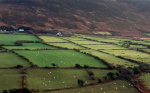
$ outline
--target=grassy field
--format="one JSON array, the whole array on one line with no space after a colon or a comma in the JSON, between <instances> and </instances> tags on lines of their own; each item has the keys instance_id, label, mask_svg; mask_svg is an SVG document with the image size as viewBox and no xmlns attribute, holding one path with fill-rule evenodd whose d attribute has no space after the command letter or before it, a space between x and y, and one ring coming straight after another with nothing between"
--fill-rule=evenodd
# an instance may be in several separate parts
<instances>
[{"instance_id":1,"label":"grassy field","mask_svg":"<svg viewBox=\"0 0 150 93\"><path fill-rule=\"evenodd\" d=\"M0 73L0 92L3 90L13 89L16 88L14 89L22 88L21 84L22 84L21 76L18 74L20 74L20 70L12 69L8 69L2 70L1 68Z\"/></svg>"},{"instance_id":2,"label":"grassy field","mask_svg":"<svg viewBox=\"0 0 150 93\"><path fill-rule=\"evenodd\" d=\"M39 69L29 69L27 72L28 76L27 77L27 87L30 89L42 89L40 90L48 89L65 88L69 87L78 86L77 80L79 79L83 80L87 83L92 82L89 77L86 71L85 70L75 69L49 69L45 70Z\"/></svg>"},{"instance_id":3,"label":"grassy field","mask_svg":"<svg viewBox=\"0 0 150 93\"><path fill-rule=\"evenodd\" d=\"M150 88L150 82L149 84L150 80L150 73L148 73L144 75L139 78L144 84L149 90Z\"/></svg>"},{"instance_id":4,"label":"grassy field","mask_svg":"<svg viewBox=\"0 0 150 93\"><path fill-rule=\"evenodd\" d=\"M83 45L84 44L92 44L90 45L95 44L101 44L99 45L103 44L107 44L105 43L97 42L95 41L85 40L83 41L72 41L72 42Z\"/></svg>"},{"instance_id":5,"label":"grassy field","mask_svg":"<svg viewBox=\"0 0 150 93\"><path fill-rule=\"evenodd\" d=\"M56 49L56 48L51 46L45 45L41 43L23 43L22 42L23 46L3 46L4 48L11 49Z\"/></svg>"},{"instance_id":6,"label":"grassy field","mask_svg":"<svg viewBox=\"0 0 150 93\"><path fill-rule=\"evenodd\" d=\"M104 80L103 77L108 75L106 74L110 72L111 72L115 74L116 73L119 71L115 70L108 70L96 69L90 69L88 70L94 73L95 80L96 79L100 78L100 79ZM115 75L114 75L115 77L117 76Z\"/></svg>"},{"instance_id":7,"label":"grassy field","mask_svg":"<svg viewBox=\"0 0 150 93\"><path fill-rule=\"evenodd\" d=\"M93 50L79 50L82 52L88 53L94 56L98 57L103 60L110 64L112 64L112 65L117 67L117 66L121 65L119 66L130 67L139 66L137 64L129 62L129 61L121 59L111 55L100 52ZM109 49L108 51L110 51Z\"/></svg>"},{"instance_id":8,"label":"grassy field","mask_svg":"<svg viewBox=\"0 0 150 93\"><path fill-rule=\"evenodd\" d=\"M27 34L23 33L25 34L0 34L0 45L15 45L15 42L19 40L23 40L36 41L40 41L38 38L31 34Z\"/></svg>"},{"instance_id":9,"label":"grassy field","mask_svg":"<svg viewBox=\"0 0 150 93\"><path fill-rule=\"evenodd\" d=\"M98 50L103 49L101 50L106 49L127 49L116 45L106 44L108 45L81 45L83 46L91 49Z\"/></svg>"},{"instance_id":10,"label":"grassy field","mask_svg":"<svg viewBox=\"0 0 150 93\"><path fill-rule=\"evenodd\" d=\"M140 52L133 50L100 50L102 51L116 56L120 56L125 58L134 60L140 62L147 63L145 64L150 64L150 55L145 53Z\"/></svg>"},{"instance_id":11,"label":"grassy field","mask_svg":"<svg viewBox=\"0 0 150 93\"><path fill-rule=\"evenodd\" d=\"M74 36L70 37L62 37L60 38L72 41L82 41L86 40L86 39Z\"/></svg>"},{"instance_id":12,"label":"grassy field","mask_svg":"<svg viewBox=\"0 0 150 93\"><path fill-rule=\"evenodd\" d=\"M146 48L148 47L141 45L130 45L129 49L130 48L136 49L139 48L137 49Z\"/></svg>"},{"instance_id":13,"label":"grassy field","mask_svg":"<svg viewBox=\"0 0 150 93\"><path fill-rule=\"evenodd\" d=\"M65 48L70 49L83 49L85 48L72 43L48 43L49 45L53 45L53 46Z\"/></svg>"},{"instance_id":14,"label":"grassy field","mask_svg":"<svg viewBox=\"0 0 150 93\"><path fill-rule=\"evenodd\" d=\"M42 93L138 93L138 91L129 83L123 80L117 80L107 83L96 85L86 87L74 89L68 89L60 91L56 91L52 92L53 91L49 92L39 92Z\"/></svg>"},{"instance_id":15,"label":"grassy field","mask_svg":"<svg viewBox=\"0 0 150 93\"><path fill-rule=\"evenodd\" d=\"M77 64L80 64L81 66L86 65L93 67L106 67L106 65L105 65L100 61L90 56L83 54L82 53L71 50L43 50L39 51L15 51L21 55L25 56L27 58L35 64L36 64L41 67L45 67L46 66L50 67L52 66L51 64L53 63L58 64L59 67L74 67L76 63Z\"/></svg>"},{"instance_id":16,"label":"grassy field","mask_svg":"<svg viewBox=\"0 0 150 93\"><path fill-rule=\"evenodd\" d=\"M29 67L30 65L28 62L22 59L16 55L11 53L0 53L0 66L1 68L8 67L14 67L18 65L21 65L25 67Z\"/></svg>"},{"instance_id":17,"label":"grassy field","mask_svg":"<svg viewBox=\"0 0 150 93\"><path fill-rule=\"evenodd\" d=\"M62 39L59 37L47 36L39 36L40 38L46 42L67 42L67 41Z\"/></svg>"}]
</instances>

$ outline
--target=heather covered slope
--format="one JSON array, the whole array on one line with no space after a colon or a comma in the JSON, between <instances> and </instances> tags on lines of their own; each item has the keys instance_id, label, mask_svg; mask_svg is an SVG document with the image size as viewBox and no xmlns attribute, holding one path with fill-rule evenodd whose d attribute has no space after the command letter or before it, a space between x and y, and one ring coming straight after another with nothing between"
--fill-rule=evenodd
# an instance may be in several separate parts
<instances>
[{"instance_id":1,"label":"heather covered slope","mask_svg":"<svg viewBox=\"0 0 150 93\"><path fill-rule=\"evenodd\" d=\"M0 0L0 25L7 25L17 27L22 25L27 26L31 26L36 29L46 29L50 28L57 29L62 29L67 30L72 32L87 33L91 33L95 31L109 31L116 35L127 36L141 36L142 38L144 32L150 32L150 1L148 0Z\"/></svg>"}]
</instances>

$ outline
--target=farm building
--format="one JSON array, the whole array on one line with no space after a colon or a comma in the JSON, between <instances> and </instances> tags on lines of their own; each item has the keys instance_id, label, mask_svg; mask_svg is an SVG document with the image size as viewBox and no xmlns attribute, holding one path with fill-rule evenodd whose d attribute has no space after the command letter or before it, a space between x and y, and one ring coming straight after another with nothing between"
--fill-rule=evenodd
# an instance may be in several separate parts
<instances>
[{"instance_id":1,"label":"farm building","mask_svg":"<svg viewBox=\"0 0 150 93\"><path fill-rule=\"evenodd\" d=\"M17 30L20 32L24 32L26 30L22 29Z\"/></svg>"}]
</instances>

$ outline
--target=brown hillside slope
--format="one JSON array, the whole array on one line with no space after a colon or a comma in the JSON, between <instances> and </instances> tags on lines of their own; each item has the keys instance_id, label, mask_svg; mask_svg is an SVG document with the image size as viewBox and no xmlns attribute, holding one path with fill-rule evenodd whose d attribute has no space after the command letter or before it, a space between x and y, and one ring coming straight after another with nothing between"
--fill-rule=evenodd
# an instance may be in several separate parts
<instances>
[{"instance_id":1,"label":"brown hillside slope","mask_svg":"<svg viewBox=\"0 0 150 93\"><path fill-rule=\"evenodd\" d=\"M25 26L31 26L35 29L40 30L45 30L50 28L55 29L62 29L73 32L84 33L91 33L95 31L109 31L115 33L115 35L125 36L144 37L143 33L148 32L150 32L150 0L0 0L0 25L7 25L15 27L18 27L22 25Z\"/></svg>"}]
</instances>

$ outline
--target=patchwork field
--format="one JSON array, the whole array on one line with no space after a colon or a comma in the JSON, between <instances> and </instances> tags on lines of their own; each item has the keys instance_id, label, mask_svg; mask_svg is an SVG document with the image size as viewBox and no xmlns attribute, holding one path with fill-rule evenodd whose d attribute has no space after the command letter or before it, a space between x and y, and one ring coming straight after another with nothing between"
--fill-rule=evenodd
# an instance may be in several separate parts
<instances>
[{"instance_id":1,"label":"patchwork field","mask_svg":"<svg viewBox=\"0 0 150 93\"><path fill-rule=\"evenodd\" d=\"M47 36L38 36L45 42L67 42L67 41L62 39L59 37Z\"/></svg>"},{"instance_id":2,"label":"patchwork field","mask_svg":"<svg viewBox=\"0 0 150 93\"><path fill-rule=\"evenodd\" d=\"M80 50L80 52L88 53L94 56L98 57L103 60L107 62L107 63L112 65L116 67L119 66L129 67L133 67L138 66L138 64L132 63L129 61L121 59L111 55L96 51L97 50Z\"/></svg>"},{"instance_id":3,"label":"patchwork field","mask_svg":"<svg viewBox=\"0 0 150 93\"><path fill-rule=\"evenodd\" d=\"M83 49L85 48L72 43L48 43L46 44L52 45L58 47L60 47L70 49Z\"/></svg>"},{"instance_id":4,"label":"patchwork field","mask_svg":"<svg viewBox=\"0 0 150 93\"><path fill-rule=\"evenodd\" d=\"M109 50L114 49L127 49L116 45L106 44L108 45L81 45L83 46L91 49L98 50L103 49L101 50L106 49L111 49Z\"/></svg>"},{"instance_id":5,"label":"patchwork field","mask_svg":"<svg viewBox=\"0 0 150 93\"><path fill-rule=\"evenodd\" d=\"M136 48L140 49L147 48L146 46L140 45L130 45L129 48L138 49Z\"/></svg>"},{"instance_id":6,"label":"patchwork field","mask_svg":"<svg viewBox=\"0 0 150 93\"><path fill-rule=\"evenodd\" d=\"M133 67L138 67L140 62L150 65L150 54L145 52L150 52L149 46L150 40L142 40L125 38L103 37L83 35L76 34L75 36L67 37L43 36L39 36L39 38L35 35L24 33L4 34L0 33L0 82L0 91L6 89L6 90L14 88L18 89L24 87L35 90L40 91L40 93L139 93L133 86L133 85L123 79L123 77L115 78L118 80L111 80L110 74L117 77L123 73L116 67L123 67L119 69L125 70L131 70L132 68L137 69ZM148 88L150 88L149 79L150 73L145 75L140 77L140 78ZM87 85L92 83L93 85L83 87L79 88L78 79L85 81L86 86ZM15 45L15 41L20 41L25 39L20 46ZM116 68L113 69L107 68L110 64ZM98 85L99 80L106 81ZM124 75L135 74L129 72ZM18 68L23 65L26 68ZM44 92L44 90L49 90L49 92ZM34 43L31 41L39 41ZM125 48L125 44L129 45ZM48 45L42 43L44 42L48 44ZM142 53L138 51L143 50ZM85 68L79 68L80 66ZM19 67L17 68L11 68L13 67ZM65 88L71 88L69 89L63 89ZM74 87L76 89L70 89ZM54 91L51 89L57 89ZM32 62L33 64L28 63Z\"/></svg>"},{"instance_id":7,"label":"patchwork field","mask_svg":"<svg viewBox=\"0 0 150 93\"><path fill-rule=\"evenodd\" d=\"M92 82L89 77L86 71L85 70L73 69L51 69L47 70L37 69L29 69L27 72L28 76L27 77L27 87L31 89L42 89L40 90L49 89L65 88L69 87L78 86L77 80L79 79L83 80L87 83Z\"/></svg>"},{"instance_id":8,"label":"patchwork field","mask_svg":"<svg viewBox=\"0 0 150 93\"><path fill-rule=\"evenodd\" d=\"M56 49L56 48L51 46L45 45L41 43L21 43L24 45L20 46L3 46L4 48L9 49Z\"/></svg>"},{"instance_id":9,"label":"patchwork field","mask_svg":"<svg viewBox=\"0 0 150 93\"><path fill-rule=\"evenodd\" d=\"M40 41L38 38L31 34L0 34L0 45L15 45L15 42L19 40L23 40L36 41Z\"/></svg>"},{"instance_id":10,"label":"patchwork field","mask_svg":"<svg viewBox=\"0 0 150 93\"><path fill-rule=\"evenodd\" d=\"M52 92L54 91L48 92L39 92L42 93L139 93L130 83L123 80L114 80L116 81L112 81L107 83L96 85L86 87L74 89L69 89L60 91L56 91Z\"/></svg>"},{"instance_id":11,"label":"patchwork field","mask_svg":"<svg viewBox=\"0 0 150 93\"><path fill-rule=\"evenodd\" d=\"M22 88L22 86L21 83L22 85L21 81L22 83L21 75L18 74L20 74L20 70L14 69L8 69L2 70L1 68L0 73L0 92L4 91L2 90L15 89L13 88L17 89Z\"/></svg>"},{"instance_id":12,"label":"patchwork field","mask_svg":"<svg viewBox=\"0 0 150 93\"><path fill-rule=\"evenodd\" d=\"M150 89L150 82L149 84L150 80L150 73L148 73L144 75L139 78L148 89Z\"/></svg>"},{"instance_id":13,"label":"patchwork field","mask_svg":"<svg viewBox=\"0 0 150 93\"><path fill-rule=\"evenodd\" d=\"M14 67L18 65L24 66L25 67L29 67L30 65L28 62L22 59L16 55L11 53L0 53L0 68Z\"/></svg>"},{"instance_id":14,"label":"patchwork field","mask_svg":"<svg viewBox=\"0 0 150 93\"><path fill-rule=\"evenodd\" d=\"M114 78L115 77L117 77L115 74L116 73L118 73L118 71L116 70L106 70L94 69L90 69L88 70L94 73L95 80L96 79L100 78L100 79L104 80L104 78L102 77L107 76L108 78L110 78L106 75L110 72L114 73Z\"/></svg>"},{"instance_id":15,"label":"patchwork field","mask_svg":"<svg viewBox=\"0 0 150 93\"><path fill-rule=\"evenodd\" d=\"M52 64L56 64L60 67L74 67L76 63L77 64L80 64L82 66L87 65L93 67L108 67L101 62L102 61L97 60L94 58L90 56L83 54L82 53L71 50L49 50L33 51L27 51L23 50L25 51L17 51L15 52L27 58L32 62L37 65L41 67L46 67L44 66L51 67L52 67Z\"/></svg>"},{"instance_id":16,"label":"patchwork field","mask_svg":"<svg viewBox=\"0 0 150 93\"><path fill-rule=\"evenodd\" d=\"M138 62L142 62L148 64L150 64L150 55L145 53L140 52L133 50L100 50L102 51L116 56L120 56L125 58L134 60Z\"/></svg>"},{"instance_id":17,"label":"patchwork field","mask_svg":"<svg viewBox=\"0 0 150 93\"><path fill-rule=\"evenodd\" d=\"M96 41L85 40L83 41L72 41L72 42L83 45L84 44L94 45L92 44L96 45L94 44L102 45L107 43L96 42Z\"/></svg>"},{"instance_id":18,"label":"patchwork field","mask_svg":"<svg viewBox=\"0 0 150 93\"><path fill-rule=\"evenodd\" d=\"M70 37L62 37L60 38L72 41L82 41L86 40L86 39L74 36Z\"/></svg>"}]
</instances>

